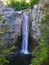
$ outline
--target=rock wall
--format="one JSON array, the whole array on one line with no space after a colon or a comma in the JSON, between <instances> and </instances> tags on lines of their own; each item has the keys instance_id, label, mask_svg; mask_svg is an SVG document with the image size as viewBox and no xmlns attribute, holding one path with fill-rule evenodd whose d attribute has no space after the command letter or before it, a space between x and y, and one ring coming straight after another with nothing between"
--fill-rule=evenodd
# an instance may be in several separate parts
<instances>
[{"instance_id":1,"label":"rock wall","mask_svg":"<svg viewBox=\"0 0 49 65\"><path fill-rule=\"evenodd\" d=\"M0 31L0 34L1 35L3 36L1 37L0 37L0 41L4 41L3 42L5 45L5 47L9 47L13 45L14 45L15 41L16 43L17 37L21 35L21 14L19 14L11 8L9 7L3 7L3 5L0 9L0 15L3 17L1 18L7 21L5 22L7 23L3 24L0 19L0 30L1 30L2 28L2 31ZM3 31L3 29L6 29L6 30Z\"/></svg>"},{"instance_id":2,"label":"rock wall","mask_svg":"<svg viewBox=\"0 0 49 65\"><path fill-rule=\"evenodd\" d=\"M21 12L22 14L21 10L19 13L19 11L15 11L11 8L4 5L5 4L1 4L5 6L2 6L0 9L0 16L1 14L4 20L5 18L6 22L5 24L0 23L0 30L2 28L6 28L7 30L8 31L3 31L3 33L0 32L0 36L2 33L2 40L0 37L0 41L1 39L5 45L6 43L6 47L9 47L15 44L16 42L17 44L18 38L19 37L21 36L21 23L22 17ZM31 14L29 19L30 23L30 32L31 36L30 36L32 39L31 38L32 42L32 44L34 43L37 44L37 41L38 43L40 36L39 38L40 34L39 27L40 23L39 25L38 23L40 16L40 11L37 7L36 9L37 5L33 6L35 7L32 11L32 13L30 10L30 14ZM30 45L32 46L33 48L33 45ZM30 42L31 42L31 41L30 41Z\"/></svg>"}]
</instances>

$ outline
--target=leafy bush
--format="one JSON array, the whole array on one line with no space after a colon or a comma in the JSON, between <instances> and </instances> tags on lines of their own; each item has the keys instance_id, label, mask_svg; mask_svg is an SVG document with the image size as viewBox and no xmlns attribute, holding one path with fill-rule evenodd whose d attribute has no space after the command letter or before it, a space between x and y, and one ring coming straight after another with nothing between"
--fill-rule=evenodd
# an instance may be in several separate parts
<instances>
[{"instance_id":1,"label":"leafy bush","mask_svg":"<svg viewBox=\"0 0 49 65\"><path fill-rule=\"evenodd\" d=\"M28 6L28 5L25 0L21 2L17 1L11 0L9 4L8 5L8 6L12 6L15 10L22 10L27 8Z\"/></svg>"},{"instance_id":2,"label":"leafy bush","mask_svg":"<svg viewBox=\"0 0 49 65\"><path fill-rule=\"evenodd\" d=\"M30 0L30 7L33 8L33 5L38 3L40 1L38 0Z\"/></svg>"},{"instance_id":3,"label":"leafy bush","mask_svg":"<svg viewBox=\"0 0 49 65\"><path fill-rule=\"evenodd\" d=\"M11 6L16 10L21 10L21 3L18 1L16 1L16 2L12 0L10 3L10 4L7 5Z\"/></svg>"},{"instance_id":4,"label":"leafy bush","mask_svg":"<svg viewBox=\"0 0 49 65\"><path fill-rule=\"evenodd\" d=\"M5 40L0 40L0 65L6 65L10 62L6 59L6 56L9 54L13 54L14 52L13 51L17 48L14 46L10 48L8 48L7 49L6 44L9 45L7 43L5 44L4 45L4 41ZM5 38L4 33L9 31L9 27L8 26L6 27L1 27L0 30L0 39L2 39L4 36ZM0 23L5 25L7 21L4 19L3 15L0 15ZM10 42L10 44L11 44L11 43Z\"/></svg>"},{"instance_id":5,"label":"leafy bush","mask_svg":"<svg viewBox=\"0 0 49 65\"><path fill-rule=\"evenodd\" d=\"M12 51L16 49L16 47L14 45L13 47L2 50L2 53L0 53L0 65L7 65L9 62L6 58L7 55L15 53Z\"/></svg>"},{"instance_id":6,"label":"leafy bush","mask_svg":"<svg viewBox=\"0 0 49 65\"><path fill-rule=\"evenodd\" d=\"M0 65L2 65L8 63L10 62L4 58L6 57L2 54L0 54Z\"/></svg>"},{"instance_id":7,"label":"leafy bush","mask_svg":"<svg viewBox=\"0 0 49 65\"><path fill-rule=\"evenodd\" d=\"M26 0L23 0L19 2L19 1L14 0L10 0L8 6L10 6L14 8L16 10L23 10L31 7L32 8L34 4L37 4L39 0L30 0L29 4L28 2L27 4Z\"/></svg>"},{"instance_id":8,"label":"leafy bush","mask_svg":"<svg viewBox=\"0 0 49 65\"><path fill-rule=\"evenodd\" d=\"M23 10L27 8L28 8L29 5L27 4L25 0L21 2L21 9Z\"/></svg>"},{"instance_id":9,"label":"leafy bush","mask_svg":"<svg viewBox=\"0 0 49 65\"><path fill-rule=\"evenodd\" d=\"M33 65L49 65L49 58L48 60L49 56L49 14L46 14L42 19L41 25L40 30L41 28L41 38L40 42L39 47L38 47L34 50L34 54L37 55L37 59L36 57L32 62L33 62Z\"/></svg>"}]
</instances>

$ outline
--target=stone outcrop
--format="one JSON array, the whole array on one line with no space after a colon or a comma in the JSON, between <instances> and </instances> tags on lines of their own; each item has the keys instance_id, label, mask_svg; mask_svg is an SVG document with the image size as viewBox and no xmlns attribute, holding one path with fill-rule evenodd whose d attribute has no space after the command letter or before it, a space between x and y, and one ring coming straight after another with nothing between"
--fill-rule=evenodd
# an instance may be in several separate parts
<instances>
[{"instance_id":1,"label":"stone outcrop","mask_svg":"<svg viewBox=\"0 0 49 65\"><path fill-rule=\"evenodd\" d=\"M8 28L8 31L4 31L2 39L5 44L8 45L8 48L11 44L12 43L12 45L14 45L14 43L16 43L18 38L17 37L21 36L21 20L22 20L22 17L21 14L22 14L22 11L14 11L14 9L11 8L11 7L6 6L4 4L2 4L1 8L0 8L0 15L2 15L3 17L6 21L5 25L4 25L2 23L0 24L0 28L2 28L2 26ZM32 24L30 28L31 29L30 32L31 32L31 37L32 37L32 45L33 43L36 43L36 45L39 39L40 32L39 32L39 26L38 26L39 24L38 24L38 20L40 15L39 13L39 9L37 8L36 10L35 9L33 9L31 14L33 15L32 16L29 20L30 20L30 22L33 22L31 23ZM31 19L31 18L33 18ZM34 22L34 21L36 21ZM32 27L32 29L31 28ZM31 31L31 30L33 30ZM38 14L38 15L37 14ZM34 24L35 24L35 25ZM1 34L2 34L2 33Z\"/></svg>"},{"instance_id":2,"label":"stone outcrop","mask_svg":"<svg viewBox=\"0 0 49 65\"><path fill-rule=\"evenodd\" d=\"M0 35L2 35L2 37L0 37L0 41L4 41L3 42L5 45L5 47L11 47L9 46L14 45L15 41L16 43L17 37L21 35L21 14L20 14L15 11L13 11L15 10L10 7L5 6L0 0L0 14L2 17L2 19L6 20L6 23L4 24L0 22L0 30L1 28L4 29L5 27L6 31L4 30L5 31L0 31ZM10 44L11 43L13 44Z\"/></svg>"}]
</instances>

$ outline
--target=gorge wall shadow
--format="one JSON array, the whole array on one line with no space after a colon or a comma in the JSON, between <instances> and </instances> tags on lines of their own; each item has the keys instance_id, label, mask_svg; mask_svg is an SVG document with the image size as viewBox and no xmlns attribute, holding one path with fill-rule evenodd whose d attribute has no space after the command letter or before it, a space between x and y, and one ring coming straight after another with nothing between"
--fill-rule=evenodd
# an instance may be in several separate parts
<instances>
[{"instance_id":1,"label":"gorge wall shadow","mask_svg":"<svg viewBox=\"0 0 49 65\"><path fill-rule=\"evenodd\" d=\"M33 56L31 52L32 52L35 46L38 46L36 45L37 43L36 41L36 44L32 36L31 31L31 27L32 23L29 22L30 26L29 25L29 30L28 43L28 47L29 53L25 54L21 52L22 43L21 45L22 41L22 26L21 29L21 35L19 36L18 37L16 42L15 45L17 48L18 49L14 51L14 53L7 56L6 57L7 60L9 60L9 63L4 65L27 65L31 64L31 59L35 57L36 56ZM29 19L29 21L30 21L30 20ZM16 43L17 43L17 44L16 45ZM35 44L34 45L34 43L35 43Z\"/></svg>"}]
</instances>

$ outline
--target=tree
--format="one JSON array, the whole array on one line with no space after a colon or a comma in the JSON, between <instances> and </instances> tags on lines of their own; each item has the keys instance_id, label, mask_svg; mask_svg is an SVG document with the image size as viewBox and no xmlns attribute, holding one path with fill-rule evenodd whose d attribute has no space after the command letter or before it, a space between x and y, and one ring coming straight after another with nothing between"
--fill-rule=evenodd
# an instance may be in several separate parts
<instances>
[{"instance_id":1,"label":"tree","mask_svg":"<svg viewBox=\"0 0 49 65\"><path fill-rule=\"evenodd\" d=\"M38 3L40 1L38 0L30 0L30 7L33 8L33 5Z\"/></svg>"}]
</instances>

